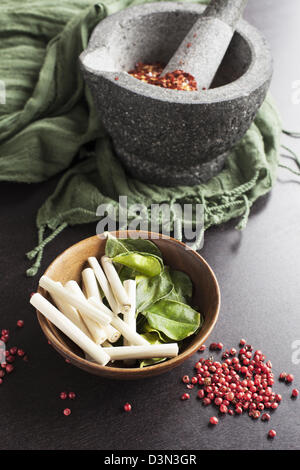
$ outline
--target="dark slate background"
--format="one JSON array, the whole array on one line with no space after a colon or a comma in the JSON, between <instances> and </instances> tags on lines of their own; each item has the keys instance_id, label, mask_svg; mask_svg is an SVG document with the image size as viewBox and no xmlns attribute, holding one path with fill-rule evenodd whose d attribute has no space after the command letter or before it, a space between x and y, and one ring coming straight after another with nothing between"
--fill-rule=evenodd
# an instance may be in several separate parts
<instances>
[{"instance_id":1,"label":"dark slate background","mask_svg":"<svg viewBox=\"0 0 300 470\"><path fill-rule=\"evenodd\" d=\"M29 294L36 289L37 279L26 278L24 274L28 264L23 254L36 245L35 216L38 208L55 187L57 178L47 183L35 185L22 185L2 183L0 187L1 221L0 237L1 307L1 326L12 329L12 341L27 350L30 359L28 363L20 362L9 378L0 388L0 449L95 449L116 450L149 449L299 449L300 432L299 411L300 399L293 402L290 398L291 387L276 382L275 389L285 397L279 408L272 416L270 423L254 422L247 416L234 417L226 416L213 430L207 426L208 418L216 413L212 407L203 407L196 399L195 389L189 402L180 402L179 397L185 389L179 378L186 373L191 374L197 355L175 370L163 376L138 382L114 382L91 376L67 364L47 343L39 327L33 310L28 303ZM300 338L300 218L300 178L280 169L276 186L270 195L258 201L252 211L247 228L242 234L234 230L235 221L206 232L204 247L201 252L215 271L221 287L222 303L220 318L210 340L223 342L227 347L236 346L240 337L244 337L257 348L261 348L272 361L276 377L283 369L292 372L296 378L295 382L300 388L300 366L292 363L292 343ZM250 0L245 17L262 30L271 44L275 61L275 71L272 88L286 128L300 130L300 105L292 104L292 83L300 79L299 46L299 25L300 5L298 0ZM95 233L95 224L66 229L47 249L43 261L42 270L63 250L77 241ZM68 404L57 397L62 390L74 390L78 397L71 405L73 415L64 418L61 410ZM277 437L272 442L265 437L271 427L277 429ZM285 142L300 152L300 141L284 138ZM122 405L129 400L134 408L128 415L122 411ZM19 317L25 320L24 330L16 330L15 325Z\"/></svg>"}]
</instances>

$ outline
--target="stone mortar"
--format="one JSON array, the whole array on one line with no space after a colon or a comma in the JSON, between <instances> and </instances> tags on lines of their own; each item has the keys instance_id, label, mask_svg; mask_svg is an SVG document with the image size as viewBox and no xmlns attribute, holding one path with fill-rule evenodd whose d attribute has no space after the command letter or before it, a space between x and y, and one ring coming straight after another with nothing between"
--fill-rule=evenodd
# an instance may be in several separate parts
<instances>
[{"instance_id":1,"label":"stone mortar","mask_svg":"<svg viewBox=\"0 0 300 470\"><path fill-rule=\"evenodd\" d=\"M84 76L90 88L104 125L113 140L115 150L129 174L145 182L168 186L191 185L206 181L221 171L229 151L243 136L250 126L267 93L272 75L272 60L269 48L261 34L246 22L241 20L211 88L206 91L193 92L165 89L139 81L127 73L139 61L146 63L160 62L166 64L205 8L201 5L163 2L132 7L110 16L97 25L92 34L87 48L79 57Z\"/></svg>"}]
</instances>

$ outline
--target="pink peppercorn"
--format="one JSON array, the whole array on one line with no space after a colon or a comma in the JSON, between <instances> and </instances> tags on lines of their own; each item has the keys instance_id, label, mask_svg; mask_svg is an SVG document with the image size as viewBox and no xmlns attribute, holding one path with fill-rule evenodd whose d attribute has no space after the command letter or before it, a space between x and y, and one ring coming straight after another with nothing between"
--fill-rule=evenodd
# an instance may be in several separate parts
<instances>
[{"instance_id":1,"label":"pink peppercorn","mask_svg":"<svg viewBox=\"0 0 300 470\"><path fill-rule=\"evenodd\" d=\"M288 383L292 383L294 379L294 376L291 374L287 374L286 378L285 379L286 382Z\"/></svg>"},{"instance_id":2,"label":"pink peppercorn","mask_svg":"<svg viewBox=\"0 0 300 470\"><path fill-rule=\"evenodd\" d=\"M214 400L215 405L220 406L221 405L223 401L222 398L219 397Z\"/></svg>"},{"instance_id":3,"label":"pink peppercorn","mask_svg":"<svg viewBox=\"0 0 300 470\"><path fill-rule=\"evenodd\" d=\"M297 398L299 394L299 390L297 389L293 389L292 391L292 395L290 395L294 398Z\"/></svg>"},{"instance_id":4,"label":"pink peppercorn","mask_svg":"<svg viewBox=\"0 0 300 470\"><path fill-rule=\"evenodd\" d=\"M219 421L217 417L213 416L215 417L211 417L209 420L209 422L211 425L215 425L218 424Z\"/></svg>"},{"instance_id":5,"label":"pink peppercorn","mask_svg":"<svg viewBox=\"0 0 300 470\"><path fill-rule=\"evenodd\" d=\"M268 433L268 437L270 438L274 438L276 435L276 431L274 430L270 430Z\"/></svg>"},{"instance_id":6,"label":"pink peppercorn","mask_svg":"<svg viewBox=\"0 0 300 470\"><path fill-rule=\"evenodd\" d=\"M130 412L132 408L131 404L127 403L125 403L124 407L123 407L125 412Z\"/></svg>"},{"instance_id":7,"label":"pink peppercorn","mask_svg":"<svg viewBox=\"0 0 300 470\"><path fill-rule=\"evenodd\" d=\"M61 392L60 395L60 399L65 400L67 397L67 393L65 392Z\"/></svg>"},{"instance_id":8,"label":"pink peppercorn","mask_svg":"<svg viewBox=\"0 0 300 470\"><path fill-rule=\"evenodd\" d=\"M22 328L24 325L24 321L22 320L18 320L17 322L17 326L20 328Z\"/></svg>"},{"instance_id":9,"label":"pink peppercorn","mask_svg":"<svg viewBox=\"0 0 300 470\"><path fill-rule=\"evenodd\" d=\"M63 414L66 416L69 416L71 414L71 410L68 408L67 408L63 410Z\"/></svg>"},{"instance_id":10,"label":"pink peppercorn","mask_svg":"<svg viewBox=\"0 0 300 470\"><path fill-rule=\"evenodd\" d=\"M259 410L254 410L251 412L251 416L255 419L258 419L259 418L261 414Z\"/></svg>"},{"instance_id":11,"label":"pink peppercorn","mask_svg":"<svg viewBox=\"0 0 300 470\"><path fill-rule=\"evenodd\" d=\"M204 352L206 349L206 345L201 345L198 351L200 352Z\"/></svg>"},{"instance_id":12,"label":"pink peppercorn","mask_svg":"<svg viewBox=\"0 0 300 470\"><path fill-rule=\"evenodd\" d=\"M184 401L190 399L190 395L187 393L185 393L181 396L181 400Z\"/></svg>"},{"instance_id":13,"label":"pink peppercorn","mask_svg":"<svg viewBox=\"0 0 300 470\"><path fill-rule=\"evenodd\" d=\"M269 421L270 419L270 414L266 413L264 413L261 418L262 421Z\"/></svg>"},{"instance_id":14,"label":"pink peppercorn","mask_svg":"<svg viewBox=\"0 0 300 470\"><path fill-rule=\"evenodd\" d=\"M182 377L182 382L185 383L189 383L190 381L190 379L188 375L186 375Z\"/></svg>"},{"instance_id":15,"label":"pink peppercorn","mask_svg":"<svg viewBox=\"0 0 300 470\"><path fill-rule=\"evenodd\" d=\"M7 364L6 367L6 371L7 373L11 373L14 369L14 366L11 364Z\"/></svg>"},{"instance_id":16,"label":"pink peppercorn","mask_svg":"<svg viewBox=\"0 0 300 470\"><path fill-rule=\"evenodd\" d=\"M232 392L228 392L225 396L226 400L231 401L234 399L234 393ZM236 384L232 384L230 385L234 385Z\"/></svg>"}]
</instances>

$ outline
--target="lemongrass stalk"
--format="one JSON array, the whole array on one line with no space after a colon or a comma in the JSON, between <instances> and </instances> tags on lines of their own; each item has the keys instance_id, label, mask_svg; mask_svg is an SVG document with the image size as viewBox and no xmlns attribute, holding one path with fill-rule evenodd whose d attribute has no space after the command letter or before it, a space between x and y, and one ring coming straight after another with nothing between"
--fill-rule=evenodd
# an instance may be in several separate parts
<instances>
[{"instance_id":1,"label":"lemongrass stalk","mask_svg":"<svg viewBox=\"0 0 300 470\"><path fill-rule=\"evenodd\" d=\"M130 300L126 291L115 268L111 259L106 256L102 256L101 261L102 267L105 273L116 300L121 307L121 312L124 313L128 312L130 309Z\"/></svg>"},{"instance_id":2,"label":"lemongrass stalk","mask_svg":"<svg viewBox=\"0 0 300 470\"><path fill-rule=\"evenodd\" d=\"M111 343L110 342L106 340L107 341L105 341L101 344L102 348L111 348L113 347ZM85 354L85 358L86 360L94 362L94 360L87 354ZM112 359L110 362L114 362Z\"/></svg>"},{"instance_id":3,"label":"lemongrass stalk","mask_svg":"<svg viewBox=\"0 0 300 470\"><path fill-rule=\"evenodd\" d=\"M119 313L119 307L118 303L115 298L109 283L98 261L95 257L90 257L89 256L88 261L91 267L94 271L94 273L105 296L107 300L110 307L115 314Z\"/></svg>"},{"instance_id":4,"label":"lemongrass stalk","mask_svg":"<svg viewBox=\"0 0 300 470\"><path fill-rule=\"evenodd\" d=\"M86 353L94 359L98 363L105 366L110 360L110 356L101 346L97 345L75 325L67 318L51 303L37 292L31 297L30 302L34 307L52 323L75 343Z\"/></svg>"},{"instance_id":5,"label":"lemongrass stalk","mask_svg":"<svg viewBox=\"0 0 300 470\"><path fill-rule=\"evenodd\" d=\"M106 340L103 344L102 347L108 348L112 348L113 347L111 343L110 342ZM115 361L113 360L109 361L112 363Z\"/></svg>"},{"instance_id":6,"label":"lemongrass stalk","mask_svg":"<svg viewBox=\"0 0 300 470\"><path fill-rule=\"evenodd\" d=\"M119 331L131 344L138 345L149 345L148 341L136 332L130 328L127 324L116 315L113 315L112 319L111 320L111 325ZM91 298L90 297L89 301L93 306L97 307L98 304L97 299Z\"/></svg>"},{"instance_id":7,"label":"lemongrass stalk","mask_svg":"<svg viewBox=\"0 0 300 470\"><path fill-rule=\"evenodd\" d=\"M91 297L95 297L101 300L101 298L96 278L94 272L92 268L87 268L82 271L82 278L83 284L87 298Z\"/></svg>"},{"instance_id":8,"label":"lemongrass stalk","mask_svg":"<svg viewBox=\"0 0 300 470\"><path fill-rule=\"evenodd\" d=\"M39 285L46 290L51 294L59 296L62 300L66 302L79 309L81 313L85 315L101 325L105 326L110 323L111 317L106 313L88 303L87 299L82 299L72 292L71 292L64 287L57 285L57 283L45 275L40 278Z\"/></svg>"},{"instance_id":9,"label":"lemongrass stalk","mask_svg":"<svg viewBox=\"0 0 300 470\"><path fill-rule=\"evenodd\" d=\"M58 295L54 295L52 294L51 296L55 303L58 309L71 321L85 334L89 337L91 338L90 332L89 331L86 325L79 312L78 312L76 308L62 300ZM57 283L60 284L62 287L61 283Z\"/></svg>"},{"instance_id":10,"label":"lemongrass stalk","mask_svg":"<svg viewBox=\"0 0 300 470\"><path fill-rule=\"evenodd\" d=\"M102 344L108 337L105 330L105 327L100 325L80 312L92 337L96 344ZM80 287L76 281L71 280L67 282L65 286L68 290L76 295L81 299L84 300L86 299Z\"/></svg>"},{"instance_id":11,"label":"lemongrass stalk","mask_svg":"<svg viewBox=\"0 0 300 470\"><path fill-rule=\"evenodd\" d=\"M174 357L178 355L178 347L177 343L170 343L168 344L162 344L142 346L122 346L110 348L103 348L110 356L114 360L140 359L159 358L169 358Z\"/></svg>"}]
</instances>

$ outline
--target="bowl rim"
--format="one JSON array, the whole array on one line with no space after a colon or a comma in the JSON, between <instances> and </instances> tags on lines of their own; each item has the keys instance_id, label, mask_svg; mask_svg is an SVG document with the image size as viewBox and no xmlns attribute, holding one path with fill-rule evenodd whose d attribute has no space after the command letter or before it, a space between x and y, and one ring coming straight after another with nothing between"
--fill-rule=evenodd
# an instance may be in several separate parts
<instances>
[{"instance_id":1,"label":"bowl rim","mask_svg":"<svg viewBox=\"0 0 300 470\"><path fill-rule=\"evenodd\" d=\"M43 333L54 348L74 365L86 371L86 367L90 368L89 372L111 378L126 378L129 373L137 378L147 376L159 374L167 371L179 365L193 355L206 340L211 333L218 319L220 309L221 297L219 285L215 275L212 269L205 259L194 250L190 248L184 243L172 237L162 234L154 232L139 230L117 230L109 232L118 238L125 238L126 233L128 238L130 233L138 233L142 238L151 239L151 234L153 240L160 238L169 240L173 243L180 245L191 252L198 258L201 263L205 265L209 272L215 288L217 302L215 311L212 317L212 322L207 331L195 344L189 346L175 357L163 362L142 368L137 367L133 368L107 367L90 361L79 356L60 342L54 333L57 328L36 309L37 318ZM89 240L95 240L96 238L105 239L107 234L103 233L91 237L85 238L67 248L56 257L45 270L44 275L46 275L59 258L64 256L67 251ZM38 285L37 292L44 296L46 291ZM201 329L200 331L195 337L201 334ZM103 372L103 374L97 374L97 372Z\"/></svg>"}]
</instances>

